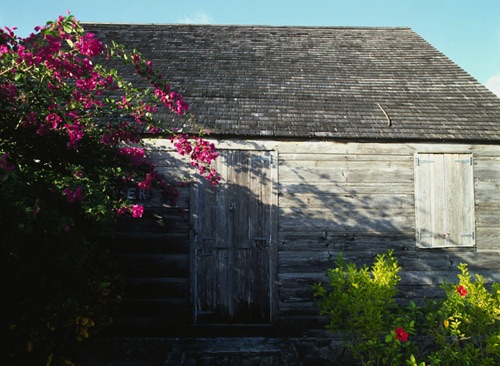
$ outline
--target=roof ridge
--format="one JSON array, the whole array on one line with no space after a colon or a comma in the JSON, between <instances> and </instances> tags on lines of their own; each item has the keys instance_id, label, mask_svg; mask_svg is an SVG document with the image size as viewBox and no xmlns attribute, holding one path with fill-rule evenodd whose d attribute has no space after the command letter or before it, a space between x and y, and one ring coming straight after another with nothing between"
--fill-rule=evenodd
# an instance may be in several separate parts
<instances>
[{"instance_id":1,"label":"roof ridge","mask_svg":"<svg viewBox=\"0 0 500 366\"><path fill-rule=\"evenodd\" d=\"M124 26L128 25L133 26L176 26L183 27L181 26L200 27L223 27L246 28L260 28L281 29L279 28L287 29L291 28L304 29L332 29L339 30L343 29L352 30L356 29L377 30L377 29L384 30L412 30L411 26L332 26L321 25L317 26L307 25L276 25L254 24L207 24L185 23L164 23L120 22L102 22L80 21L81 24L96 25L104 26L109 25Z\"/></svg>"}]
</instances>

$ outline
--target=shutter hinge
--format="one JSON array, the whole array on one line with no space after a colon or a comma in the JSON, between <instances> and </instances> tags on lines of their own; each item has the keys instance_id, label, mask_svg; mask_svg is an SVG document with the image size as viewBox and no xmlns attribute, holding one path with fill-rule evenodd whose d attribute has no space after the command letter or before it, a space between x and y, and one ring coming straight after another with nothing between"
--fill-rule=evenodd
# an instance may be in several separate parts
<instances>
[{"instance_id":1,"label":"shutter hinge","mask_svg":"<svg viewBox=\"0 0 500 366\"><path fill-rule=\"evenodd\" d=\"M433 237L432 233L428 233L427 235L422 234L422 231L420 231L418 235L419 239L420 242L423 239L427 238L431 238Z\"/></svg>"},{"instance_id":2,"label":"shutter hinge","mask_svg":"<svg viewBox=\"0 0 500 366\"><path fill-rule=\"evenodd\" d=\"M455 162L460 163L465 163L470 165L471 167L473 164L473 158L471 157L467 159L461 159L455 160Z\"/></svg>"},{"instance_id":3,"label":"shutter hinge","mask_svg":"<svg viewBox=\"0 0 500 366\"><path fill-rule=\"evenodd\" d=\"M425 164L434 163L434 160L425 160L417 157L415 160L416 166L420 166L421 164Z\"/></svg>"},{"instance_id":4,"label":"shutter hinge","mask_svg":"<svg viewBox=\"0 0 500 366\"><path fill-rule=\"evenodd\" d=\"M469 237L474 240L475 238L475 233L473 232L470 233L461 235L461 237Z\"/></svg>"}]
</instances>

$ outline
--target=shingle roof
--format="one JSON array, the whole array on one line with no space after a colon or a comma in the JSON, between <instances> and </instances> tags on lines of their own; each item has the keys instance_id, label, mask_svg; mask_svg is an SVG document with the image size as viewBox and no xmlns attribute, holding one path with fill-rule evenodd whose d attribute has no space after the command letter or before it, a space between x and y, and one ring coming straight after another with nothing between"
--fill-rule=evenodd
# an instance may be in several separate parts
<instances>
[{"instance_id":1,"label":"shingle roof","mask_svg":"<svg viewBox=\"0 0 500 366\"><path fill-rule=\"evenodd\" d=\"M98 24L84 23L84 28L106 42L114 40L130 49L136 48L160 68L175 90L180 91L190 105L190 110L205 127L218 135L261 136L280 138L289 137L343 138L350 139L457 140L500 141L500 99L409 28L225 26L213 25Z\"/></svg>"}]
</instances>

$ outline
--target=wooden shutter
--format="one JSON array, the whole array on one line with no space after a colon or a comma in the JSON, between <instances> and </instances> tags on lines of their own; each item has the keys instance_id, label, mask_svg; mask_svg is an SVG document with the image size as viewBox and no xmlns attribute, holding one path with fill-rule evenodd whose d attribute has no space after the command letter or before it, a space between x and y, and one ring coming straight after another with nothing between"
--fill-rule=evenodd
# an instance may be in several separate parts
<instances>
[{"instance_id":1,"label":"wooden shutter","mask_svg":"<svg viewBox=\"0 0 500 366\"><path fill-rule=\"evenodd\" d=\"M474 193L473 178L473 159L471 154L451 154L417 153L415 157L415 192L416 224L417 246L423 248L470 247L475 245Z\"/></svg>"}]
</instances>

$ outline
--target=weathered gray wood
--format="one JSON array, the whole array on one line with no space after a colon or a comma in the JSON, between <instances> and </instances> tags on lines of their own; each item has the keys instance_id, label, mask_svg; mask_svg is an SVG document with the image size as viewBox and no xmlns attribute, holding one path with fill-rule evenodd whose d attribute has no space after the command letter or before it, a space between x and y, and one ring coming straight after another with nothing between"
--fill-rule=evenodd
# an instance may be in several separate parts
<instances>
[{"instance_id":1,"label":"weathered gray wood","mask_svg":"<svg viewBox=\"0 0 500 366\"><path fill-rule=\"evenodd\" d=\"M457 253L434 253L426 251L399 251L395 254L402 271L441 271L447 269L451 272L458 273L457 265L461 263L466 263L470 270L494 270L498 269L498 256L496 252L486 253L479 253L475 252L465 253L461 252ZM332 249L333 250L313 251L281 251L279 255L279 262L282 273L305 273L309 272L311 268L316 268L320 271L324 271L329 268L333 268L335 260L340 252ZM359 267L365 264L371 265L376 254L386 253L385 247L383 250L374 250L366 252L343 252L343 258L347 261L356 263Z\"/></svg>"},{"instance_id":2,"label":"weathered gray wood","mask_svg":"<svg viewBox=\"0 0 500 366\"><path fill-rule=\"evenodd\" d=\"M318 316L311 285L326 280L325 271L333 266L336 255L342 251L346 259L360 265L372 263L375 255L393 249L402 268L398 302L442 297L440 286L443 279L455 283L458 263L467 262L472 273L483 273L488 281L498 280L500 231L499 219L500 205L499 147L488 145L411 143L400 144L269 141L246 142L222 141L221 157L216 166L223 178L220 187L208 189L204 197L197 197L196 185L181 188L181 207L193 217L193 233L202 233L203 240L192 246L191 261L187 256L189 226L173 216L178 212L154 196L146 205L155 214L139 226L144 230L128 230L127 235L132 239L123 247L128 253L124 257L131 273L129 288L134 297L129 306L141 304L152 311L150 315L137 313L134 322L146 324L156 317L160 323L170 321L161 314L162 298L170 298L164 304L167 310L174 304L186 308L190 298L184 286L190 282L186 269L190 266L192 275L196 264L199 275L195 280L203 301L194 299L193 303L198 309L230 303L231 296L244 297L253 291L252 286L269 289L270 294L258 306L271 308L269 317L277 320L281 330L303 335L321 331L326 318ZM414 153L445 154L453 161L472 154L476 247L440 250L419 249L416 245L415 220L415 180ZM158 144L151 150L163 173L172 176L186 162L177 156L167 141L164 145ZM250 246L248 238L258 236L264 222L270 222L271 243L264 266L258 253L243 248ZM453 211L451 215L464 215L464 201L457 200L463 187L450 186L452 195L448 196L460 210ZM434 170L432 174L461 175L463 171L444 162L443 167ZM148 254L144 256L132 243L141 236ZM178 315L186 322L191 322L191 313ZM228 216L228 207L233 204L239 210ZM221 236L219 246L210 242L215 235ZM262 218L259 222L248 217L251 212ZM230 238L235 238L236 249L231 251ZM219 290L213 283L222 284L225 289ZM195 261L195 253L206 256ZM437 212L444 210L443 206L432 208ZM262 282L259 278L268 278L272 283ZM434 194L435 201L441 195Z\"/></svg>"},{"instance_id":3,"label":"weathered gray wood","mask_svg":"<svg viewBox=\"0 0 500 366\"><path fill-rule=\"evenodd\" d=\"M415 183L417 246L424 248L430 248L464 246L475 246L475 237L474 196L472 166L472 155L468 154L415 154Z\"/></svg>"},{"instance_id":4,"label":"weathered gray wood","mask_svg":"<svg viewBox=\"0 0 500 366\"><path fill-rule=\"evenodd\" d=\"M321 230L343 232L358 232L362 231L366 232L379 233L386 231L402 231L404 232L412 230L414 226L413 212L408 210L398 210L390 212L386 215L375 210L359 210L355 212L324 212L322 217L321 211L309 212L313 210L306 210L303 214L282 208L281 213L280 230L287 231L304 231L305 228L316 231Z\"/></svg>"},{"instance_id":5,"label":"weathered gray wood","mask_svg":"<svg viewBox=\"0 0 500 366\"><path fill-rule=\"evenodd\" d=\"M295 251L299 252L313 250L321 251L326 250L334 250L340 252L356 251L357 252L369 252L376 253L382 250L414 250L415 242L415 236L414 232L401 232L397 231L391 232L385 232L381 234L363 232L337 233L339 232L323 231L291 232L281 232L281 239L279 247L280 251Z\"/></svg>"},{"instance_id":6,"label":"weathered gray wood","mask_svg":"<svg viewBox=\"0 0 500 366\"><path fill-rule=\"evenodd\" d=\"M307 182L280 182L280 195L288 194L292 195L300 193L304 193L325 192L331 194L385 194L393 194L397 195L402 194L406 194L412 196L414 191L413 180L406 183L396 182L385 182L384 184L360 182L338 182L322 181L311 184Z\"/></svg>"},{"instance_id":7,"label":"weathered gray wood","mask_svg":"<svg viewBox=\"0 0 500 366\"><path fill-rule=\"evenodd\" d=\"M414 210L414 201L412 196L407 194L382 193L378 194L333 194L327 191L322 191L316 188L311 188L311 192L293 194L285 193L280 196L279 202L280 208L291 207L318 208L333 209L343 209L347 208L358 209L367 209L371 208L386 209L405 209Z\"/></svg>"},{"instance_id":8,"label":"weathered gray wood","mask_svg":"<svg viewBox=\"0 0 500 366\"><path fill-rule=\"evenodd\" d=\"M240 150L242 151L224 151L217 165L224 177L219 187L210 187L206 184L196 186L193 192L194 202L191 208L193 214L194 240L193 274L196 278L196 287L193 291L197 322L203 322L205 314L210 314L207 321L228 322L269 323L272 319L272 289L274 266L271 245L271 237L275 226L272 206L274 191L272 177L271 156L269 152Z\"/></svg>"},{"instance_id":9,"label":"weathered gray wood","mask_svg":"<svg viewBox=\"0 0 500 366\"><path fill-rule=\"evenodd\" d=\"M352 164L356 166L335 169L333 166L329 168L324 168L285 166L280 166L280 182L285 183L295 182L296 183L306 183L311 184L315 182L324 182L326 181L344 183L352 182L375 183L384 183L386 182L399 183L413 182L413 173L411 169L401 169L397 166L391 166L390 163L383 162L383 163L372 162L371 164Z\"/></svg>"},{"instance_id":10,"label":"weathered gray wood","mask_svg":"<svg viewBox=\"0 0 500 366\"><path fill-rule=\"evenodd\" d=\"M496 225L498 226L490 227L478 226L476 230L477 232L477 247L478 251L496 250L498 253L500 244L500 226ZM497 254L498 257L500 254Z\"/></svg>"},{"instance_id":11,"label":"weathered gray wood","mask_svg":"<svg viewBox=\"0 0 500 366\"><path fill-rule=\"evenodd\" d=\"M354 221L362 222L369 220L389 219L395 222L404 222L413 221L413 207L403 208L398 207L380 208L380 209L373 205L369 205L365 208L345 204L338 207L333 206L329 207L299 207L295 206L291 207L284 207L280 209L280 214L290 220L303 218L307 220L320 220L336 222L346 221L350 219ZM410 218L402 217L404 215L410 215Z\"/></svg>"},{"instance_id":12,"label":"weathered gray wood","mask_svg":"<svg viewBox=\"0 0 500 366\"><path fill-rule=\"evenodd\" d=\"M456 144L448 143L430 143L426 142L418 143L388 143L366 142L337 142L315 141L303 141L299 142L283 142L277 146L281 154L290 153L296 153L299 151L305 151L310 154L340 153L341 154L366 154L373 155L375 151L380 154L385 155L401 155L412 156L415 152L430 153L463 153L474 152L475 155L484 156L498 157L498 147L493 145Z\"/></svg>"},{"instance_id":13,"label":"weathered gray wood","mask_svg":"<svg viewBox=\"0 0 500 366\"><path fill-rule=\"evenodd\" d=\"M498 215L498 211L495 212L491 210L490 211L482 210L481 212L476 215L476 220L477 226L494 227L498 227L500 224Z\"/></svg>"},{"instance_id":14,"label":"weathered gray wood","mask_svg":"<svg viewBox=\"0 0 500 366\"><path fill-rule=\"evenodd\" d=\"M483 181L481 176L476 175L475 178L476 179L475 186L476 194L475 198L478 203L496 202L496 203L500 202L500 196L498 193L500 190L500 179L493 181Z\"/></svg>"},{"instance_id":15,"label":"weathered gray wood","mask_svg":"<svg viewBox=\"0 0 500 366\"><path fill-rule=\"evenodd\" d=\"M325 155L334 154L357 155L396 155L409 157L413 156L415 152L430 153L474 153L475 157L488 158L498 158L498 146L490 144L446 143L424 142L411 143L395 142L386 143L363 141L365 142L341 142L323 141L317 140L289 141L255 140L250 141L238 139L226 139L216 140L208 138L208 140L215 143L220 150L265 150L269 151L274 150L279 152L279 159L289 154L306 154ZM175 148L169 139L155 138L145 139L146 147L155 154L170 154L165 156L172 156L180 160L188 158L179 156L176 152Z\"/></svg>"},{"instance_id":16,"label":"weathered gray wood","mask_svg":"<svg viewBox=\"0 0 500 366\"><path fill-rule=\"evenodd\" d=\"M390 155L389 153L383 154L379 154L374 151L364 154L348 153L338 151L336 152L326 151L321 154L315 153L310 153L307 149L303 152L289 153L281 153L279 164L282 165L287 165L289 161L295 161L311 162L316 166L321 166L326 164L326 162L336 164L343 163L346 165L354 161L358 162L387 161L394 163L407 163L411 165L413 160L412 156L403 154L399 156L399 152L393 151Z\"/></svg>"}]
</instances>

